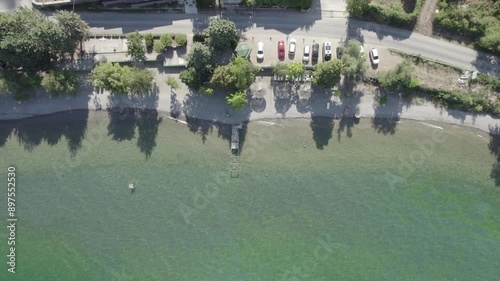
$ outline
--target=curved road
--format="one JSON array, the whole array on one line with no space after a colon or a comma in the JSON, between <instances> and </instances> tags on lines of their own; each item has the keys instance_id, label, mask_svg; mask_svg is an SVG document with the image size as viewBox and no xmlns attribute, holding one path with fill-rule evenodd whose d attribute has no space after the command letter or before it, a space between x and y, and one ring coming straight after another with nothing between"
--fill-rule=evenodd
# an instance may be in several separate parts
<instances>
[{"instance_id":1,"label":"curved road","mask_svg":"<svg viewBox=\"0 0 500 281\"><path fill-rule=\"evenodd\" d=\"M290 11L258 11L254 16L237 14L233 13L218 15L214 13L193 15L160 13L140 13L135 14L127 13L81 13L82 19L88 22L91 27L91 31L97 33L125 33L134 31L159 33L166 32L171 32L192 34L203 30L207 25L210 18L220 16L234 21L238 28L247 36L282 36L332 38L333 40L355 38L367 44L396 48L409 52L416 53L466 69L472 68L484 73L500 76L500 58L446 41L425 36L405 30L380 25L346 18L322 18L321 12L312 11L305 13Z\"/></svg>"}]
</instances>

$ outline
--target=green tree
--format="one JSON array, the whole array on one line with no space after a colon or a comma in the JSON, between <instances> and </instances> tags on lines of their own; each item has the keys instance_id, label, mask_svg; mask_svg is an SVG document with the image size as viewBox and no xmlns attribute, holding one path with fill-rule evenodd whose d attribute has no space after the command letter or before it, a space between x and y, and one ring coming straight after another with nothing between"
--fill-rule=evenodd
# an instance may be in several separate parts
<instances>
[{"instance_id":1,"label":"green tree","mask_svg":"<svg viewBox=\"0 0 500 281\"><path fill-rule=\"evenodd\" d=\"M44 15L36 10L23 7L12 13L0 13L0 64L5 68L13 68L11 69L23 68L23 70L34 71L50 69L57 60L59 54L71 51L67 46L68 38L59 25L51 21Z\"/></svg>"},{"instance_id":2,"label":"green tree","mask_svg":"<svg viewBox=\"0 0 500 281\"><path fill-rule=\"evenodd\" d=\"M347 0L346 3L347 4L346 9L349 13L350 15L354 17L358 17L362 15L368 11L371 0Z\"/></svg>"},{"instance_id":3,"label":"green tree","mask_svg":"<svg viewBox=\"0 0 500 281\"><path fill-rule=\"evenodd\" d=\"M162 42L165 47L165 48L173 46L172 45L173 40L171 35L169 34L162 34L160 37L160 42Z\"/></svg>"},{"instance_id":4,"label":"green tree","mask_svg":"<svg viewBox=\"0 0 500 281\"><path fill-rule=\"evenodd\" d=\"M356 81L361 79L366 73L368 69L368 64L365 55L360 51L361 43L355 39L351 39L348 43L348 47L343 49L343 53L342 60L344 67L344 73L351 79Z\"/></svg>"},{"instance_id":5,"label":"green tree","mask_svg":"<svg viewBox=\"0 0 500 281\"><path fill-rule=\"evenodd\" d=\"M198 74L195 68L193 67L188 67L187 69L180 72L179 75L180 80L189 87L194 89L198 89L203 84L203 80L202 79Z\"/></svg>"},{"instance_id":6,"label":"green tree","mask_svg":"<svg viewBox=\"0 0 500 281\"><path fill-rule=\"evenodd\" d=\"M0 71L0 92L11 96L18 101L26 101L30 96L33 91L40 86L40 77L35 73L22 72L15 70L7 70L5 71Z\"/></svg>"},{"instance_id":7,"label":"green tree","mask_svg":"<svg viewBox=\"0 0 500 281\"><path fill-rule=\"evenodd\" d=\"M75 95L77 91L79 82L78 78L74 72L66 70L60 71L52 71L48 73L43 77L41 81L41 85L49 94L53 96L57 96L63 94Z\"/></svg>"},{"instance_id":8,"label":"green tree","mask_svg":"<svg viewBox=\"0 0 500 281\"><path fill-rule=\"evenodd\" d=\"M300 76L304 75L305 71L305 68L301 62L296 61L291 63L288 66L288 79L291 81L295 79L300 77Z\"/></svg>"},{"instance_id":9,"label":"green tree","mask_svg":"<svg viewBox=\"0 0 500 281\"><path fill-rule=\"evenodd\" d=\"M338 60L330 60L332 61L323 62L315 65L314 70L314 74L312 80L313 83L323 88L327 89L331 88L340 82L341 76L343 69L343 65L342 61Z\"/></svg>"},{"instance_id":10,"label":"green tree","mask_svg":"<svg viewBox=\"0 0 500 281\"><path fill-rule=\"evenodd\" d=\"M121 67L118 63L101 63L94 68L89 75L88 78L92 85L109 91L113 93L127 93L127 83L126 79L128 78L130 70L128 66Z\"/></svg>"},{"instance_id":11,"label":"green tree","mask_svg":"<svg viewBox=\"0 0 500 281\"><path fill-rule=\"evenodd\" d=\"M277 64L272 67L273 74L280 77L286 77L288 74L288 70L289 66L285 63L282 62L278 62Z\"/></svg>"},{"instance_id":12,"label":"green tree","mask_svg":"<svg viewBox=\"0 0 500 281\"><path fill-rule=\"evenodd\" d=\"M187 44L187 38L186 34L175 34L175 40L178 46L186 46Z\"/></svg>"},{"instance_id":13,"label":"green tree","mask_svg":"<svg viewBox=\"0 0 500 281\"><path fill-rule=\"evenodd\" d=\"M212 95L214 93L214 89L209 87L202 87L202 90L203 94L208 95Z\"/></svg>"},{"instance_id":14,"label":"green tree","mask_svg":"<svg viewBox=\"0 0 500 281\"><path fill-rule=\"evenodd\" d=\"M137 61L143 61L146 59L145 55L146 51L144 43L143 38L139 33L138 31L135 32L127 36L127 49L126 56L131 56L132 60Z\"/></svg>"},{"instance_id":15,"label":"green tree","mask_svg":"<svg viewBox=\"0 0 500 281\"><path fill-rule=\"evenodd\" d=\"M153 89L155 77L154 73L147 69L143 69L133 68L127 72L128 76L123 77L126 79L125 83L127 88L127 92L134 95L145 95L150 93Z\"/></svg>"},{"instance_id":16,"label":"green tree","mask_svg":"<svg viewBox=\"0 0 500 281\"><path fill-rule=\"evenodd\" d=\"M241 91L239 91L234 93L233 93L226 97L227 104L229 105L233 108L238 110L243 108L249 102L245 93Z\"/></svg>"},{"instance_id":17,"label":"green tree","mask_svg":"<svg viewBox=\"0 0 500 281\"><path fill-rule=\"evenodd\" d=\"M153 49L154 43L154 39L152 34L151 33L145 34L144 38L146 47L149 51L152 47Z\"/></svg>"},{"instance_id":18,"label":"green tree","mask_svg":"<svg viewBox=\"0 0 500 281\"><path fill-rule=\"evenodd\" d=\"M55 13L54 17L58 22L58 24L62 30L68 40L64 40L67 45L66 53L73 53L79 43L81 49L83 42L89 38L90 34L90 29L87 23L81 19L80 15L70 11L59 10Z\"/></svg>"},{"instance_id":19,"label":"green tree","mask_svg":"<svg viewBox=\"0 0 500 281\"><path fill-rule=\"evenodd\" d=\"M381 86L387 89L396 90L408 87L413 85L412 79L412 75L414 68L410 61L406 60L401 63L397 65L395 69L381 72L378 78L381 84Z\"/></svg>"},{"instance_id":20,"label":"green tree","mask_svg":"<svg viewBox=\"0 0 500 281\"><path fill-rule=\"evenodd\" d=\"M243 58L238 57L229 64L228 65L218 66L215 70L211 82L212 83L222 88L235 89L239 91L243 91L247 89L253 83L255 79L255 75L260 71L260 67L254 65L249 61Z\"/></svg>"},{"instance_id":21,"label":"green tree","mask_svg":"<svg viewBox=\"0 0 500 281\"><path fill-rule=\"evenodd\" d=\"M166 82L167 85L171 87L171 91L178 90L180 86L179 85L177 81L174 77L168 76Z\"/></svg>"},{"instance_id":22,"label":"green tree","mask_svg":"<svg viewBox=\"0 0 500 281\"><path fill-rule=\"evenodd\" d=\"M214 61L213 54L209 47L200 43L193 43L189 51L186 55L185 58L187 62L188 67L192 67L200 74L205 75L212 72L214 68Z\"/></svg>"},{"instance_id":23,"label":"green tree","mask_svg":"<svg viewBox=\"0 0 500 281\"><path fill-rule=\"evenodd\" d=\"M164 52L166 47L165 46L161 41L155 41L154 44L154 48L153 48L155 52L160 54Z\"/></svg>"},{"instance_id":24,"label":"green tree","mask_svg":"<svg viewBox=\"0 0 500 281\"><path fill-rule=\"evenodd\" d=\"M236 38L237 34L236 26L232 21L225 19L212 19L209 24L207 28L203 32L207 38L207 42L214 50L221 51L227 49L231 46L231 42Z\"/></svg>"}]
</instances>

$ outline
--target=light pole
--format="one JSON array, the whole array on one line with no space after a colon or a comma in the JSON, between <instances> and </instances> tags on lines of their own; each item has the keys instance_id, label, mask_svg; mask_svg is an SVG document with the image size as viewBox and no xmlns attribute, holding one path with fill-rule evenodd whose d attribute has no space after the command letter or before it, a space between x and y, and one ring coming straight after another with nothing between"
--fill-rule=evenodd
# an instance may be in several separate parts
<instances>
[{"instance_id":1,"label":"light pole","mask_svg":"<svg viewBox=\"0 0 500 281\"><path fill-rule=\"evenodd\" d=\"M75 9L75 0L71 0L73 1L73 13Z\"/></svg>"}]
</instances>

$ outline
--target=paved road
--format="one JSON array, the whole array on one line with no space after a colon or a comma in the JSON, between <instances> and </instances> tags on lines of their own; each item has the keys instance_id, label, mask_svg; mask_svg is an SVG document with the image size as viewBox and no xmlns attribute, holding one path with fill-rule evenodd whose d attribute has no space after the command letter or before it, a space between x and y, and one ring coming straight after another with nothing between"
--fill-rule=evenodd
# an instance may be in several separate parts
<instances>
[{"instance_id":1,"label":"paved road","mask_svg":"<svg viewBox=\"0 0 500 281\"><path fill-rule=\"evenodd\" d=\"M337 42L340 38L356 38L367 44L397 48L432 58L464 68L474 68L480 71L500 76L500 58L492 56L449 42L425 36L405 30L344 18L322 18L320 11L311 11L306 13L285 11L258 11L254 16L231 13L223 13L221 17L231 19L247 37L265 34L283 38L287 35L298 38L323 37L331 37L333 42ZM203 30L207 25L210 18L219 16L216 13L192 15L159 13L137 14L102 13L82 13L82 18L87 21L92 28L92 32L105 33L125 33L137 30L141 32L175 32L192 34Z\"/></svg>"}]
</instances>

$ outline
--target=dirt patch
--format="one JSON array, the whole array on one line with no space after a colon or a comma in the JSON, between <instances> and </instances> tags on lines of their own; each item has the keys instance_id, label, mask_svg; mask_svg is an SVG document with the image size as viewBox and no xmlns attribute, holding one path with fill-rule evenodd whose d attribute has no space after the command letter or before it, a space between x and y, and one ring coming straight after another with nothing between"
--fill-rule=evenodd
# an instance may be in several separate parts
<instances>
[{"instance_id":1,"label":"dirt patch","mask_svg":"<svg viewBox=\"0 0 500 281\"><path fill-rule=\"evenodd\" d=\"M433 31L433 22L438 1L439 0L425 0L423 4L419 13L416 25L414 30L417 32L422 34L428 36L432 35Z\"/></svg>"}]
</instances>

